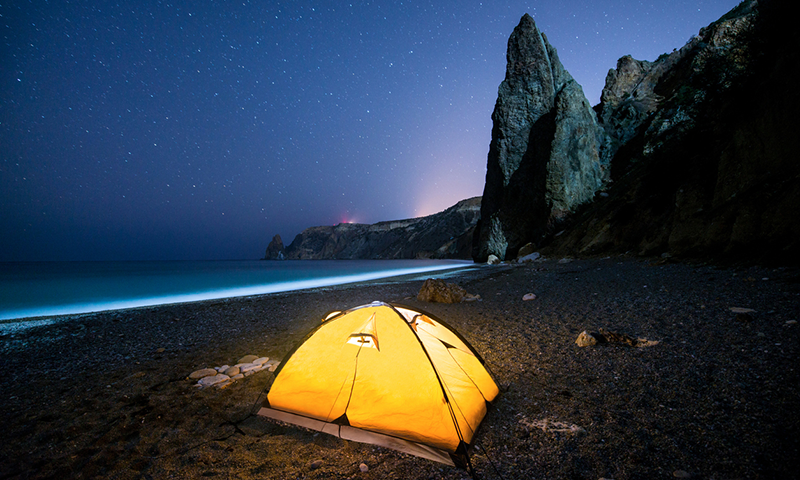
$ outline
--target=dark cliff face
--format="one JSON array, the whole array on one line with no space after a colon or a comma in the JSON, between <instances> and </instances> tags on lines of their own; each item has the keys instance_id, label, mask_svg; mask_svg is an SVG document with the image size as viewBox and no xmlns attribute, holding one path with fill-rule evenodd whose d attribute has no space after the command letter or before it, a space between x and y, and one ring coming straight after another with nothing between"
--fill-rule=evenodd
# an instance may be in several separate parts
<instances>
[{"instance_id":1,"label":"dark cliff face","mask_svg":"<svg viewBox=\"0 0 800 480\"><path fill-rule=\"evenodd\" d=\"M471 254L471 243L474 227L479 217L481 198L477 197L462 201L442 212L425 217L403 220L383 222L371 225L357 224L341 224L334 226L311 227L301 232L285 250L285 258L290 259L380 259L451 258L469 259Z\"/></svg>"},{"instance_id":2,"label":"dark cliff face","mask_svg":"<svg viewBox=\"0 0 800 480\"><path fill-rule=\"evenodd\" d=\"M799 33L789 22L788 2L768 1L746 1L692 38L684 47L653 62L640 62L624 56L608 77L601 104L597 107L606 135L600 154L610 159L612 181L606 195L572 219L572 225L547 248L555 254L600 254L610 252L629 252L644 255L669 253L673 256L738 260L769 260L798 263L798 240L800 232L796 218L800 208L800 162L793 147L800 104L797 87Z\"/></svg>"},{"instance_id":3,"label":"dark cliff face","mask_svg":"<svg viewBox=\"0 0 800 480\"><path fill-rule=\"evenodd\" d=\"M509 39L507 72L496 102L481 220L477 226L473 258L482 262L491 254L512 259L520 245L531 242L545 253L564 255L620 253L751 260L772 258L797 263L800 228L795 218L800 210L800 162L793 148L798 106L798 31L791 23L787 3L774 0L745 0L730 12L698 33L686 45L649 63L624 56L608 74L600 102L587 117L582 93L558 62L555 52L527 15Z\"/></svg>"},{"instance_id":4,"label":"dark cliff face","mask_svg":"<svg viewBox=\"0 0 800 480\"><path fill-rule=\"evenodd\" d=\"M532 18L525 14L508 41L506 77L498 89L498 97L492 117L493 121L492 139L488 155L486 180L481 211L481 220L476 229L473 255L476 261L484 261L491 253L502 259L515 256L520 247L532 240L542 239L549 229L579 205L590 200L605 181L605 170L598 155L600 135L594 111L590 107L581 88L563 67L555 50L536 26Z\"/></svg>"}]
</instances>

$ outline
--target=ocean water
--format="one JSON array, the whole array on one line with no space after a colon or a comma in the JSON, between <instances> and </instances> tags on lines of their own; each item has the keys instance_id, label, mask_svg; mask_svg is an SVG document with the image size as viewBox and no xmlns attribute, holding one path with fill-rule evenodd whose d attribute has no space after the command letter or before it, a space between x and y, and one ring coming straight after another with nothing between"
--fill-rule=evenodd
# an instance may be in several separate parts
<instances>
[{"instance_id":1,"label":"ocean water","mask_svg":"<svg viewBox=\"0 0 800 480\"><path fill-rule=\"evenodd\" d=\"M472 262L447 260L335 260L305 261L188 261L164 262L30 262L0 263L0 332L55 321L50 317L129 308L282 292L410 275L474 267Z\"/></svg>"}]
</instances>

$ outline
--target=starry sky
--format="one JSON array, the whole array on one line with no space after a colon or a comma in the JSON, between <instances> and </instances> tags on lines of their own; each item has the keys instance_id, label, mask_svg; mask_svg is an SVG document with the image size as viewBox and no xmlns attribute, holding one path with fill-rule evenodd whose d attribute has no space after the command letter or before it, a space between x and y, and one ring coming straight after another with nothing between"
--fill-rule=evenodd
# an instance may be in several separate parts
<instances>
[{"instance_id":1,"label":"starry sky","mask_svg":"<svg viewBox=\"0 0 800 480\"><path fill-rule=\"evenodd\" d=\"M77 0L0 2L0 261L257 259L276 232L288 243L305 227L346 222L370 223L432 214L483 191L492 112L504 71L507 39L525 12L531 14L593 106L598 103L607 72L623 54L648 61L683 45L702 28L736 6L739 0L700 0L378 1L189 1L185 2Z\"/></svg>"}]
</instances>

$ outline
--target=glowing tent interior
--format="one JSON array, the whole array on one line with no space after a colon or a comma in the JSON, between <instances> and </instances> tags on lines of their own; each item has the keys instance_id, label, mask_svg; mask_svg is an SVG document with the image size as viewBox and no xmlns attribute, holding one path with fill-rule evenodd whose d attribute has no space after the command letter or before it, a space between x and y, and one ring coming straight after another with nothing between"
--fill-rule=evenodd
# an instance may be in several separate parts
<instances>
[{"instance_id":1,"label":"glowing tent interior","mask_svg":"<svg viewBox=\"0 0 800 480\"><path fill-rule=\"evenodd\" d=\"M349 440L380 445L447 464L465 467L467 449L491 402L499 393L498 387L484 366L483 360L464 338L432 315L404 306L376 302L330 314L289 354L280 367L259 415L331 434Z\"/></svg>"}]
</instances>

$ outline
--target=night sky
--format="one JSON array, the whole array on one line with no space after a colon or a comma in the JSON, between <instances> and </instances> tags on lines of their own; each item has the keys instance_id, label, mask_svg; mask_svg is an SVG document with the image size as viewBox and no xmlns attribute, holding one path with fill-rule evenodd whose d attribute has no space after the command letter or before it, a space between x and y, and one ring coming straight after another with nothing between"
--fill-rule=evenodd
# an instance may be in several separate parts
<instances>
[{"instance_id":1,"label":"night sky","mask_svg":"<svg viewBox=\"0 0 800 480\"><path fill-rule=\"evenodd\" d=\"M491 131L491 113L505 72L506 41L524 13L531 14L593 106L598 103L606 74L623 54L650 61L685 44L691 36L738 4L738 0L472 1L312 2L308 1L192 2L2 1L0 11L0 261L238 259L258 259L274 234L279 233L287 244L305 227L346 222L368 223L427 215L482 193Z\"/></svg>"}]
</instances>

